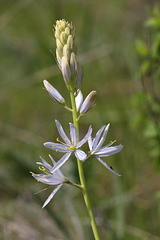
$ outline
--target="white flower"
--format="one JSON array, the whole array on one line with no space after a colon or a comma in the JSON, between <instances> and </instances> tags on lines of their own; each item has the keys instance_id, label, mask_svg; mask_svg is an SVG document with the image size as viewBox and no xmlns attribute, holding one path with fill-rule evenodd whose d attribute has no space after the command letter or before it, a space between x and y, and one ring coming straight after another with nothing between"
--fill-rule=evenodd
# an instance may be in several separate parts
<instances>
[{"instance_id":1,"label":"white flower","mask_svg":"<svg viewBox=\"0 0 160 240\"><path fill-rule=\"evenodd\" d=\"M84 101L83 103L83 96L81 91L79 90L77 95L76 98L75 97L77 111L79 111L81 115L85 114L88 111L93 107L95 101L96 95L96 91L94 91L90 92Z\"/></svg>"},{"instance_id":2,"label":"white flower","mask_svg":"<svg viewBox=\"0 0 160 240\"><path fill-rule=\"evenodd\" d=\"M65 100L64 99L58 91L46 80L44 80L43 83L45 87L45 88L51 97L60 103L63 104L65 103Z\"/></svg>"},{"instance_id":3,"label":"white flower","mask_svg":"<svg viewBox=\"0 0 160 240\"><path fill-rule=\"evenodd\" d=\"M41 182L45 184L52 185L57 185L56 187L49 196L45 202L42 207L43 208L47 205L54 196L56 192L60 189L65 182L68 182L68 178L67 180L59 169L53 172L54 167L56 164L52 157L49 155L50 158L53 164L53 167L49 164L41 157L39 158L43 161L41 162L37 162L37 164L42 165L38 168L42 171L44 171L44 174L35 174L31 172L33 177L39 182Z\"/></svg>"},{"instance_id":4,"label":"white flower","mask_svg":"<svg viewBox=\"0 0 160 240\"><path fill-rule=\"evenodd\" d=\"M121 176L115 172L112 168L113 167L108 166L101 158L102 157L106 157L117 153L121 151L123 147L123 145L111 146L115 141L111 142L107 145L103 147L102 146L106 138L109 129L109 125L111 124L106 125L108 126L105 125L97 132L95 138L91 139L91 137L88 141L88 143L90 151L90 155L94 157L108 169L115 174L119 176Z\"/></svg>"},{"instance_id":5,"label":"white flower","mask_svg":"<svg viewBox=\"0 0 160 240\"><path fill-rule=\"evenodd\" d=\"M62 152L67 154L64 155L68 155L63 159L63 158L57 162L55 167L54 170L60 168L69 158L72 153L73 152L78 159L82 161L83 161L86 159L87 155L85 152L79 149L85 142L87 142L91 135L92 131L91 125L89 128L87 133L83 139L79 142L78 141L78 135L76 127L71 123L69 123L70 127L70 134L71 140L67 137L63 129L61 123L60 125L59 121L55 120L56 125L59 133L64 142L62 142L58 139L57 138L58 143L50 142L48 142L44 143L44 146L53 150L57 152Z\"/></svg>"}]
</instances>

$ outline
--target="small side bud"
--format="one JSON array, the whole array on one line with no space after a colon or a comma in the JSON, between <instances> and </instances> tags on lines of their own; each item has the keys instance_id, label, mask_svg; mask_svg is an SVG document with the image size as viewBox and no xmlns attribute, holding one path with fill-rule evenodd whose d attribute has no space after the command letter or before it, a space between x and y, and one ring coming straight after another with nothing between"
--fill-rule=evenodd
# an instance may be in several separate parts
<instances>
[{"instance_id":1,"label":"small side bud","mask_svg":"<svg viewBox=\"0 0 160 240\"><path fill-rule=\"evenodd\" d=\"M71 54L70 61L70 65L71 73L74 77L76 75L78 66L76 65L78 65L76 56L74 52L72 52Z\"/></svg>"},{"instance_id":2,"label":"small side bud","mask_svg":"<svg viewBox=\"0 0 160 240\"><path fill-rule=\"evenodd\" d=\"M75 86L79 89L82 81L83 75L82 70L80 64L78 66L78 72L75 85L77 85Z\"/></svg>"},{"instance_id":3,"label":"small side bud","mask_svg":"<svg viewBox=\"0 0 160 240\"><path fill-rule=\"evenodd\" d=\"M64 104L65 102L64 98L63 98L59 92L46 80L44 80L43 83L45 88L51 97L61 104Z\"/></svg>"},{"instance_id":4,"label":"small side bud","mask_svg":"<svg viewBox=\"0 0 160 240\"><path fill-rule=\"evenodd\" d=\"M80 114L83 115L84 114L92 108L94 104L96 96L96 91L91 91L93 92L90 92L84 101L80 109Z\"/></svg>"},{"instance_id":5,"label":"small side bud","mask_svg":"<svg viewBox=\"0 0 160 240\"><path fill-rule=\"evenodd\" d=\"M68 62L64 56L62 58L62 72L65 83L68 85L69 81L70 83L71 77L71 73L70 68Z\"/></svg>"}]
</instances>

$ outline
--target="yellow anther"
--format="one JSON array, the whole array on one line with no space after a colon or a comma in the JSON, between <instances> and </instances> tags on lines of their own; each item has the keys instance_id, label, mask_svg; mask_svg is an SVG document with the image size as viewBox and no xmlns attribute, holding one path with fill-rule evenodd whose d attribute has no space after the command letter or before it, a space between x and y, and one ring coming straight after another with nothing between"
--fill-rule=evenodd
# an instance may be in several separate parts
<instances>
[{"instance_id":1,"label":"yellow anther","mask_svg":"<svg viewBox=\"0 0 160 240\"><path fill-rule=\"evenodd\" d=\"M42 169L39 165L39 170L43 171L42 170Z\"/></svg>"},{"instance_id":2,"label":"yellow anther","mask_svg":"<svg viewBox=\"0 0 160 240\"><path fill-rule=\"evenodd\" d=\"M56 141L59 142L59 138L57 137Z\"/></svg>"},{"instance_id":3,"label":"yellow anther","mask_svg":"<svg viewBox=\"0 0 160 240\"><path fill-rule=\"evenodd\" d=\"M42 170L45 171L45 169L46 168L42 167Z\"/></svg>"},{"instance_id":4,"label":"yellow anther","mask_svg":"<svg viewBox=\"0 0 160 240\"><path fill-rule=\"evenodd\" d=\"M56 151L57 153L59 149L56 149Z\"/></svg>"},{"instance_id":5,"label":"yellow anther","mask_svg":"<svg viewBox=\"0 0 160 240\"><path fill-rule=\"evenodd\" d=\"M51 146L53 147L57 146L55 145Z\"/></svg>"},{"instance_id":6,"label":"yellow anther","mask_svg":"<svg viewBox=\"0 0 160 240\"><path fill-rule=\"evenodd\" d=\"M43 175L43 179L45 176L46 175Z\"/></svg>"},{"instance_id":7,"label":"yellow anther","mask_svg":"<svg viewBox=\"0 0 160 240\"><path fill-rule=\"evenodd\" d=\"M40 182L40 179L36 180L39 182Z\"/></svg>"},{"instance_id":8,"label":"yellow anther","mask_svg":"<svg viewBox=\"0 0 160 240\"><path fill-rule=\"evenodd\" d=\"M113 141L110 141L110 143L113 143Z\"/></svg>"},{"instance_id":9,"label":"yellow anther","mask_svg":"<svg viewBox=\"0 0 160 240\"><path fill-rule=\"evenodd\" d=\"M68 149L68 147L65 147L65 149Z\"/></svg>"},{"instance_id":10,"label":"yellow anther","mask_svg":"<svg viewBox=\"0 0 160 240\"><path fill-rule=\"evenodd\" d=\"M38 173L37 176L40 176Z\"/></svg>"},{"instance_id":11,"label":"yellow anther","mask_svg":"<svg viewBox=\"0 0 160 240\"><path fill-rule=\"evenodd\" d=\"M116 140L115 138L114 142L118 141Z\"/></svg>"},{"instance_id":12,"label":"yellow anther","mask_svg":"<svg viewBox=\"0 0 160 240\"><path fill-rule=\"evenodd\" d=\"M67 140L67 138L64 139Z\"/></svg>"},{"instance_id":13,"label":"yellow anther","mask_svg":"<svg viewBox=\"0 0 160 240\"><path fill-rule=\"evenodd\" d=\"M74 143L74 140L72 140L72 143Z\"/></svg>"}]
</instances>

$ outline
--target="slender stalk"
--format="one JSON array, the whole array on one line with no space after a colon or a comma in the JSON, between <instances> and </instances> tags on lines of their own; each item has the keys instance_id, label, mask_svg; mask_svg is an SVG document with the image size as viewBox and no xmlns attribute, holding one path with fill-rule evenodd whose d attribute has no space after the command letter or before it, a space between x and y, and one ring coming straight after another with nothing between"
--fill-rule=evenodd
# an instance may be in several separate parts
<instances>
[{"instance_id":1,"label":"slender stalk","mask_svg":"<svg viewBox=\"0 0 160 240\"><path fill-rule=\"evenodd\" d=\"M87 190L86 185L84 174L82 162L78 158L77 160L78 169L79 173L80 181L82 187L82 191L83 193L84 199L88 212L90 219L93 232L95 239L96 240L100 240L96 224L93 213L90 202ZM79 128L77 116L77 111L75 101L74 91L73 88L70 91L70 95L72 107L73 111L72 110L73 122L77 130L78 134L78 142L79 140Z\"/></svg>"}]
</instances>

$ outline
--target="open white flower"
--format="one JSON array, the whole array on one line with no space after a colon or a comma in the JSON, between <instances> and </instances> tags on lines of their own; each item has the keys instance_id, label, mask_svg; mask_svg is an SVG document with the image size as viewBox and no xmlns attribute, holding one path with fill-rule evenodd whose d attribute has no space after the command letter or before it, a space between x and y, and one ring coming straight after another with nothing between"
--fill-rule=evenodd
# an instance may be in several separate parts
<instances>
[{"instance_id":1,"label":"open white flower","mask_svg":"<svg viewBox=\"0 0 160 240\"><path fill-rule=\"evenodd\" d=\"M95 138L90 138L88 141L88 143L90 151L90 155L94 157L108 169L115 174L119 176L121 176L115 172L112 168L113 167L108 166L101 158L102 157L106 157L117 153L121 151L123 147L123 145L111 146L115 141L111 142L110 143L103 147L102 146L106 138L109 129L109 125L110 125L109 123L106 127L106 125L102 126L102 127L96 134Z\"/></svg>"},{"instance_id":2,"label":"open white flower","mask_svg":"<svg viewBox=\"0 0 160 240\"><path fill-rule=\"evenodd\" d=\"M39 182L41 182L45 184L52 185L57 185L56 187L49 196L45 202L42 207L43 208L49 203L56 193L62 186L65 182L68 182L68 178L67 180L59 169L57 169L53 174L52 170L53 170L56 163L50 155L49 156L53 164L53 167L49 164L41 157L39 158L43 161L42 162L38 162L36 163L42 166L39 166L39 169L45 173L43 174L35 174L31 172L33 177Z\"/></svg>"},{"instance_id":3,"label":"open white flower","mask_svg":"<svg viewBox=\"0 0 160 240\"><path fill-rule=\"evenodd\" d=\"M76 157L77 158L82 161L83 161L86 159L87 155L85 152L79 149L85 142L87 142L91 135L92 131L91 125L89 128L87 133L83 139L79 142L78 141L78 135L76 127L71 123L69 123L70 127L70 134L71 140L67 137L63 129L61 123L60 125L59 121L55 120L56 125L59 133L64 142L61 142L57 137L57 143L52 142L48 142L44 143L44 146L58 152L66 153L65 156L67 153L67 157L63 159L63 158L56 163L56 169L60 168L69 158L72 153L74 153Z\"/></svg>"}]
</instances>

